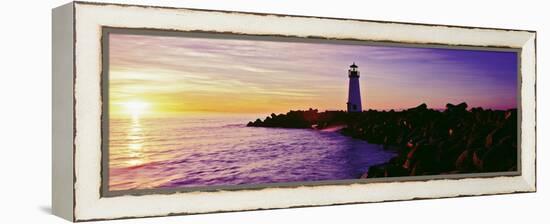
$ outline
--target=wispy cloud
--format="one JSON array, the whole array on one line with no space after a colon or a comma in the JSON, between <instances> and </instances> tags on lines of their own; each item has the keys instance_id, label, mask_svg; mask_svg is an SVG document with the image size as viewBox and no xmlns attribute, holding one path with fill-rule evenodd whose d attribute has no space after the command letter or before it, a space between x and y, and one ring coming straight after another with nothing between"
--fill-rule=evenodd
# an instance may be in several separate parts
<instances>
[{"instance_id":1,"label":"wispy cloud","mask_svg":"<svg viewBox=\"0 0 550 224\"><path fill-rule=\"evenodd\" d=\"M372 46L244 40L194 38L112 34L110 41L110 76L111 100L120 102L134 98L145 98L160 104L170 105L175 110L198 110L244 112L281 112L291 109L305 109L311 107L322 109L345 109L348 65L354 61L360 66L362 95L367 108L383 109L412 107L425 101L431 107L441 108L448 102L467 102L471 105L496 108L516 107L516 57L515 53L440 49Z\"/></svg>"}]
</instances>

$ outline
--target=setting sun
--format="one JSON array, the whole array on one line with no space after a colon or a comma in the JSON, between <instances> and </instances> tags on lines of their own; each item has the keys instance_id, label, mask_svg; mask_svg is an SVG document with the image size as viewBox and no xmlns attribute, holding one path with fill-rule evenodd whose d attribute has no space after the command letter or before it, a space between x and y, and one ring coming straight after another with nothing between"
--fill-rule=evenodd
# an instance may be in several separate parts
<instances>
[{"instance_id":1,"label":"setting sun","mask_svg":"<svg viewBox=\"0 0 550 224\"><path fill-rule=\"evenodd\" d=\"M125 109L128 114L129 114L134 118L136 118L146 113L148 110L150 106L151 105L147 102L141 101L128 101L130 102L126 102L122 103L122 105Z\"/></svg>"}]
</instances>

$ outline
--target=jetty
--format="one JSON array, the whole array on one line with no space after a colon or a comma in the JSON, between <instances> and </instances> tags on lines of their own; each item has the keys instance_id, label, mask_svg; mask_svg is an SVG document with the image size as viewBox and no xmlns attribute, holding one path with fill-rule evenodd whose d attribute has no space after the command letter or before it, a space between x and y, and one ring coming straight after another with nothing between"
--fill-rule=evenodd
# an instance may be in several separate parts
<instances>
[{"instance_id":1,"label":"jetty","mask_svg":"<svg viewBox=\"0 0 550 224\"><path fill-rule=\"evenodd\" d=\"M328 111L320 112L315 109L291 111L285 114L272 114L264 119L259 119L249 122L246 126L253 127L286 128L301 128L322 129L335 126L344 127L338 131L344 135L382 145L389 150L395 150L398 154L387 163L370 167L367 172L356 178L369 178L470 173L516 171L518 167L518 141L517 126L518 122L517 109L497 110L478 108L468 109L466 102L455 105L447 104L444 110L429 109L425 103L416 107L399 111L390 110L384 111L371 110L358 112L336 111Z\"/></svg>"}]
</instances>

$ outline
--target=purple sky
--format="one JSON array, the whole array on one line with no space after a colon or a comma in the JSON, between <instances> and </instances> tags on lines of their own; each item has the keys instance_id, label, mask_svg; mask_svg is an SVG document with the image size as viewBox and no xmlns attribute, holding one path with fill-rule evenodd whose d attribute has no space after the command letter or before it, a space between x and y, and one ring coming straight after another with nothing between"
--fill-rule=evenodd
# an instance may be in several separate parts
<instances>
[{"instance_id":1,"label":"purple sky","mask_svg":"<svg viewBox=\"0 0 550 224\"><path fill-rule=\"evenodd\" d=\"M427 103L430 108L444 108L446 103L467 102L470 106L497 109L515 108L517 87L517 56L515 52L505 52L420 48L392 47L354 45L243 40L110 34L110 72L111 104L137 100L150 102L159 111L181 112L194 111L239 112L285 112L291 109L317 108L321 110L346 108L348 76L347 70L352 61L357 64L361 73L360 83L364 109L404 109Z\"/></svg>"}]
</instances>

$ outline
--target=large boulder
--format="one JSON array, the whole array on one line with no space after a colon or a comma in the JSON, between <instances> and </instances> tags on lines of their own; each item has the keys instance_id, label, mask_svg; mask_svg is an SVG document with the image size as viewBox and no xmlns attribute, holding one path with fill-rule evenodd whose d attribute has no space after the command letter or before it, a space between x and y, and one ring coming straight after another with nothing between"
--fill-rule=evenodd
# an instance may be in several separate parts
<instances>
[{"instance_id":1,"label":"large boulder","mask_svg":"<svg viewBox=\"0 0 550 224\"><path fill-rule=\"evenodd\" d=\"M464 102L461 103L456 105L454 105L450 103L446 104L447 111L451 113L464 112L467 110L465 109L469 106Z\"/></svg>"}]
</instances>

